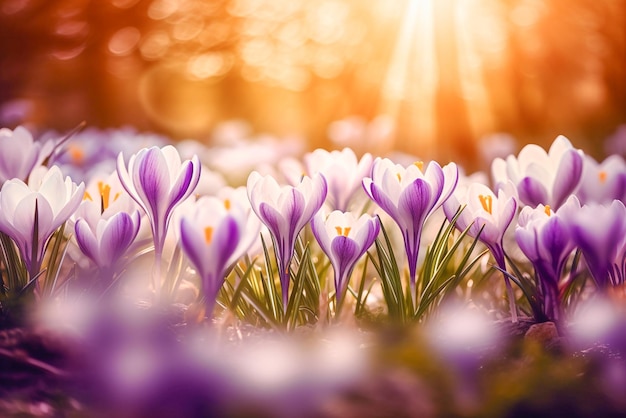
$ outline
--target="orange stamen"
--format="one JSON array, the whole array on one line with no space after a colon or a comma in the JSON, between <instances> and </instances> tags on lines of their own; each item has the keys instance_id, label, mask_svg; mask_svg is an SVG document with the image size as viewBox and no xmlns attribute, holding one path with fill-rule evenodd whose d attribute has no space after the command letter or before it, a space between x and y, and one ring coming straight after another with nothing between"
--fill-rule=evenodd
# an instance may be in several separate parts
<instances>
[{"instance_id":1,"label":"orange stamen","mask_svg":"<svg viewBox=\"0 0 626 418\"><path fill-rule=\"evenodd\" d=\"M423 161L417 161L413 163L420 171L423 171L424 163Z\"/></svg>"},{"instance_id":2,"label":"orange stamen","mask_svg":"<svg viewBox=\"0 0 626 418\"><path fill-rule=\"evenodd\" d=\"M601 183L604 183L606 181L607 177L607 173L604 171L600 171L598 174L599 179Z\"/></svg>"},{"instance_id":3,"label":"orange stamen","mask_svg":"<svg viewBox=\"0 0 626 418\"><path fill-rule=\"evenodd\" d=\"M551 214L551 209L550 205L545 205L545 206L544 210L547 216L550 216Z\"/></svg>"},{"instance_id":4,"label":"orange stamen","mask_svg":"<svg viewBox=\"0 0 626 418\"><path fill-rule=\"evenodd\" d=\"M231 206L231 203L229 199L225 199L224 202L224 206L226 210L230 210Z\"/></svg>"},{"instance_id":5,"label":"orange stamen","mask_svg":"<svg viewBox=\"0 0 626 418\"><path fill-rule=\"evenodd\" d=\"M478 195L479 199L484 210L486 211L490 214L492 214L492 196L490 195Z\"/></svg>"},{"instance_id":6,"label":"orange stamen","mask_svg":"<svg viewBox=\"0 0 626 418\"><path fill-rule=\"evenodd\" d=\"M337 232L338 235L346 236L347 237L351 229L351 227L346 227L344 228L337 226L335 228Z\"/></svg>"},{"instance_id":7,"label":"orange stamen","mask_svg":"<svg viewBox=\"0 0 626 418\"><path fill-rule=\"evenodd\" d=\"M98 182L98 190L101 196L102 200L102 205L103 209L107 209L109 207L110 199L110 195L111 189L110 185L106 184L102 182Z\"/></svg>"},{"instance_id":8,"label":"orange stamen","mask_svg":"<svg viewBox=\"0 0 626 418\"><path fill-rule=\"evenodd\" d=\"M84 158L85 155L83 149L75 145L71 145L69 146L68 147L68 155L69 153L71 159L74 163L79 164L83 162Z\"/></svg>"},{"instance_id":9,"label":"orange stamen","mask_svg":"<svg viewBox=\"0 0 626 418\"><path fill-rule=\"evenodd\" d=\"M206 227L204 228L205 238L205 242L207 245L211 243L213 234L213 228L211 227Z\"/></svg>"}]
</instances>

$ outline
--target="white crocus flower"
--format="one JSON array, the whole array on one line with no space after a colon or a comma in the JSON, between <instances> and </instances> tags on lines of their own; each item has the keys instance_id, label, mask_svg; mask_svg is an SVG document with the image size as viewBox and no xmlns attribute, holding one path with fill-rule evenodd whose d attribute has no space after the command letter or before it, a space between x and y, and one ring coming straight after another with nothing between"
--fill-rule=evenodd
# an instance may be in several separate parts
<instances>
[{"instance_id":1,"label":"white crocus flower","mask_svg":"<svg viewBox=\"0 0 626 418\"><path fill-rule=\"evenodd\" d=\"M614 200L620 200L624 201L626 198L626 163L621 155L611 155L603 161L599 163L590 156L585 155L581 180L576 195L582 204L598 203L603 204L609 204Z\"/></svg>"},{"instance_id":2,"label":"white crocus flower","mask_svg":"<svg viewBox=\"0 0 626 418\"><path fill-rule=\"evenodd\" d=\"M492 173L497 188L508 180L511 180L517 189L520 202L530 206L535 207L540 204L547 204L557 210L575 190L581 179L583 164L583 155L582 151L575 149L567 138L563 136L558 136L553 143L547 153L544 149L534 144L528 144L520 152L517 158L511 155L505 160L497 157L492 164Z\"/></svg>"},{"instance_id":3,"label":"white crocus flower","mask_svg":"<svg viewBox=\"0 0 626 418\"><path fill-rule=\"evenodd\" d=\"M68 177L64 178L59 168L55 166L49 169L41 166L33 170L30 175L28 184L18 179L7 180L0 191L0 230L12 238L17 245L20 251L31 278L38 274L40 269L46 244L51 236L74 212L81 203L84 193L84 184L77 185Z\"/></svg>"},{"instance_id":4,"label":"white crocus flower","mask_svg":"<svg viewBox=\"0 0 626 418\"><path fill-rule=\"evenodd\" d=\"M5 128L0 129L0 185L9 180L15 178L25 181L35 166L40 165L47 156L53 151L54 145L52 141L42 142L34 141L30 132L23 127L19 126L12 130Z\"/></svg>"},{"instance_id":5,"label":"white crocus flower","mask_svg":"<svg viewBox=\"0 0 626 418\"><path fill-rule=\"evenodd\" d=\"M342 150L327 151L323 149L318 149L304 156L304 163L307 175L312 176L318 172L324 175L327 181L328 187L327 203L333 210L348 211L351 204L355 202L357 195L361 197L360 201L365 201L366 197L362 187L362 182L364 178L369 176L371 172L373 161L372 154L366 153L359 160L354 152L349 147Z\"/></svg>"}]
</instances>

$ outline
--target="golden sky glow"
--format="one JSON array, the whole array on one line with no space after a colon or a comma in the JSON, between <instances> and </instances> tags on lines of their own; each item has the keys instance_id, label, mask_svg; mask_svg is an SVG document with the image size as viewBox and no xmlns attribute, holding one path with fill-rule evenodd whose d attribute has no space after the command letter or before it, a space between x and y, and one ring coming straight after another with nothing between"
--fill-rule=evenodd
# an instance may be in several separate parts
<instances>
[{"instance_id":1,"label":"golden sky glow","mask_svg":"<svg viewBox=\"0 0 626 418\"><path fill-rule=\"evenodd\" d=\"M619 1L473 0L116 0L62 0L52 3L41 0L0 0L0 35L4 41L0 53L0 115L8 126L15 114L42 126L66 128L84 120L95 126L135 125L141 129L158 130L177 138L188 137L206 138L218 122L235 118L247 119L256 131L303 135L312 146L329 145L327 130L332 121L354 116L370 121L382 115L393 124L394 132L372 147L403 150L425 157L476 159L476 140L495 132L510 132L523 141L546 142L563 132L575 141L594 141L607 135L626 120L626 44L624 3Z\"/></svg>"}]
</instances>

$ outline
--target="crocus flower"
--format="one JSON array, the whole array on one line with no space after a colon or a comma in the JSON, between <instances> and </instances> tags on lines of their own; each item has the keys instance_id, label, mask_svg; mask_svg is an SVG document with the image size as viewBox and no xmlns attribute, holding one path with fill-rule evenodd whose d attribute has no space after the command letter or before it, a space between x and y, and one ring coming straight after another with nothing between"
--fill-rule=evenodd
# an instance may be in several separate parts
<instances>
[{"instance_id":1,"label":"crocus flower","mask_svg":"<svg viewBox=\"0 0 626 418\"><path fill-rule=\"evenodd\" d=\"M85 218L79 218L75 225L76 240L82 252L87 256L99 267L104 270L111 269L126 252L138 234L140 225L141 224L139 211L135 211L129 214L125 212L118 212L107 218L101 217L95 225L89 223Z\"/></svg>"},{"instance_id":2,"label":"crocus flower","mask_svg":"<svg viewBox=\"0 0 626 418\"><path fill-rule=\"evenodd\" d=\"M201 197L193 206L187 214L182 217L180 224L180 242L183 250L199 274L208 316L212 313L217 296L224 281L227 268L245 253L247 247L240 245L246 233L246 227L248 220L245 210L235 203L228 201L227 203L216 197Z\"/></svg>"},{"instance_id":3,"label":"crocus flower","mask_svg":"<svg viewBox=\"0 0 626 418\"><path fill-rule=\"evenodd\" d=\"M259 219L253 212L251 204L248 196L246 187L241 186L236 188L228 187L223 187L217 192L216 197L221 200L226 208L228 208L234 205L244 211L246 218L245 234L241 237L238 248L237 253L247 252L248 253L257 246L261 251L261 245L259 235L262 225Z\"/></svg>"},{"instance_id":4,"label":"crocus flower","mask_svg":"<svg viewBox=\"0 0 626 418\"><path fill-rule=\"evenodd\" d=\"M146 148L131 156L127 168L122 153L119 154L117 162L117 172L124 188L146 213L151 225L155 248L155 289L158 295L160 284L160 262L172 212L175 207L192 194L199 181L200 175L200 163L197 156L182 162L177 150L169 145L162 148L156 147Z\"/></svg>"},{"instance_id":5,"label":"crocus flower","mask_svg":"<svg viewBox=\"0 0 626 418\"><path fill-rule=\"evenodd\" d=\"M609 204L616 199L624 201L626 197L626 163L622 157L618 155L611 155L603 161L599 163L590 156L585 155L581 180L576 195L583 204L594 203Z\"/></svg>"},{"instance_id":6,"label":"crocus flower","mask_svg":"<svg viewBox=\"0 0 626 418\"><path fill-rule=\"evenodd\" d=\"M468 236L476 237L488 247L500 268L505 269L505 259L502 242L505 232L515 216L517 205L514 195L515 191L513 184L509 182L498 191L497 195L486 185L479 183L473 183L467 187L463 193L459 193L458 188L443 205L444 211L448 220L452 219L461 205L466 205L457 219L456 227L462 231L469 227Z\"/></svg>"},{"instance_id":7,"label":"crocus flower","mask_svg":"<svg viewBox=\"0 0 626 418\"><path fill-rule=\"evenodd\" d=\"M83 197L83 201L72 217L75 219L82 218L86 219L89 223L95 225L100 218L109 218L116 213L121 212L130 213L140 208L138 205L123 187L116 171L111 173L96 175L87 183Z\"/></svg>"},{"instance_id":8,"label":"crocus flower","mask_svg":"<svg viewBox=\"0 0 626 418\"><path fill-rule=\"evenodd\" d=\"M322 149L317 149L310 153L305 154L303 158L304 164L300 169L300 164L283 165L284 172L291 169L292 173L286 172L286 176L292 185L298 184L303 173L310 176L320 173L325 177L328 187L327 205L333 210L348 211L350 204L354 202L360 193L364 199L361 183L363 179L370 174L373 158L371 154L366 153L359 160L351 148L345 148L340 151L336 150L330 151Z\"/></svg>"},{"instance_id":9,"label":"crocus flower","mask_svg":"<svg viewBox=\"0 0 626 418\"><path fill-rule=\"evenodd\" d=\"M363 183L366 192L373 201L391 217L400 228L403 236L409 267L411 294L415 303L415 287L418 255L422 229L428 216L443 204L453 192L456 186L459 174L456 164L450 163L442 168L435 162L430 162L423 172L423 163L416 163L407 167L394 164L391 160L378 158L374 162L371 178L364 178Z\"/></svg>"},{"instance_id":10,"label":"crocus flower","mask_svg":"<svg viewBox=\"0 0 626 418\"><path fill-rule=\"evenodd\" d=\"M591 204L582 206L579 210L573 213L569 218L573 240L582 252L591 274L598 287L603 290L609 286L624 283L625 279L624 275L626 252L626 208L620 200L615 200L609 205Z\"/></svg>"},{"instance_id":11,"label":"crocus flower","mask_svg":"<svg viewBox=\"0 0 626 418\"><path fill-rule=\"evenodd\" d=\"M479 183L472 183L462 191L458 188L443 205L446 216L450 221L462 205L466 205L458 216L455 226L462 231L469 227L468 236L476 237L488 247L498 266L502 271L506 271L506 264L503 243L504 234L514 218L517 208L517 203L515 197L515 188L510 181L500 188L497 195L486 185ZM513 290L509 279L505 273L504 278L509 297L510 308L513 322L517 320Z\"/></svg>"},{"instance_id":12,"label":"crocus flower","mask_svg":"<svg viewBox=\"0 0 626 418\"><path fill-rule=\"evenodd\" d=\"M282 292L283 310L287 309L289 283L289 266L294 252L295 242L299 233L323 205L327 194L327 184L323 175L317 174L311 178L306 176L303 177L301 183L296 186L280 186L272 176L262 176L254 170L248 177L247 186L248 196L254 211L259 218L268 228L273 238L275 253L277 260Z\"/></svg>"},{"instance_id":13,"label":"crocus flower","mask_svg":"<svg viewBox=\"0 0 626 418\"><path fill-rule=\"evenodd\" d=\"M515 236L519 247L533 265L536 273L540 288L539 301L543 310L543 319L557 321L561 318L560 285L567 285L561 281L562 273L566 260L575 247L568 219L581 208L576 196L571 196L564 205L555 212L549 206L539 205L534 209L528 206L523 208L519 216Z\"/></svg>"},{"instance_id":14,"label":"crocus flower","mask_svg":"<svg viewBox=\"0 0 626 418\"><path fill-rule=\"evenodd\" d=\"M558 209L575 190L579 183L582 174L583 158L582 151L574 149L569 140L563 136L558 136L550 147L548 153L542 148L534 144L528 144L520 152L517 158L510 156L505 160L496 157L492 164L492 173L496 185L511 180L517 189L521 203L535 207L540 204L550 205L554 210Z\"/></svg>"},{"instance_id":15,"label":"crocus flower","mask_svg":"<svg viewBox=\"0 0 626 418\"><path fill-rule=\"evenodd\" d=\"M68 177L64 178L59 168L55 166L49 169L40 165L32 171L27 184L19 179L7 180L0 191L0 230L10 236L17 245L20 251L31 279L39 273L46 244L52 235L72 214L80 204L84 193L84 184L77 185Z\"/></svg>"},{"instance_id":16,"label":"crocus flower","mask_svg":"<svg viewBox=\"0 0 626 418\"><path fill-rule=\"evenodd\" d=\"M50 154L54 150L54 145L52 141L34 141L30 132L23 127L19 126L12 130L5 128L0 129L0 185L10 179L17 178L26 181L33 168L42 163Z\"/></svg>"},{"instance_id":17,"label":"crocus flower","mask_svg":"<svg viewBox=\"0 0 626 418\"><path fill-rule=\"evenodd\" d=\"M338 312L342 304L351 274L357 262L373 243L379 233L380 227L378 219L365 214L358 218L349 212L333 211L326 217L320 211L315 215L311 222L312 231L321 248L330 260L333 267Z\"/></svg>"}]
</instances>

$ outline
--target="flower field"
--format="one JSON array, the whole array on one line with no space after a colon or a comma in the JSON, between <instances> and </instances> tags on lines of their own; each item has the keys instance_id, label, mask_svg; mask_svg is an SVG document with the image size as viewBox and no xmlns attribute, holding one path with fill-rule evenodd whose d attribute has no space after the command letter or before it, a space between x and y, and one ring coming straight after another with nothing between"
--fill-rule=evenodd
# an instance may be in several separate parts
<instances>
[{"instance_id":1,"label":"flower field","mask_svg":"<svg viewBox=\"0 0 626 418\"><path fill-rule=\"evenodd\" d=\"M302 151L277 140L259 141L247 137L208 145L193 141L171 143L167 138L126 129L102 131L82 126L64 135L49 133L37 138L22 127L0 129L0 411L3 416L239 417L530 416L626 416L623 390L626 380L626 162L616 154L599 162L560 135L547 150L531 143L515 154L493 159L489 172L466 173L455 162L420 161L416 156L357 154L351 149Z\"/></svg>"}]
</instances>

